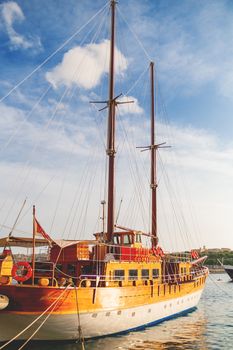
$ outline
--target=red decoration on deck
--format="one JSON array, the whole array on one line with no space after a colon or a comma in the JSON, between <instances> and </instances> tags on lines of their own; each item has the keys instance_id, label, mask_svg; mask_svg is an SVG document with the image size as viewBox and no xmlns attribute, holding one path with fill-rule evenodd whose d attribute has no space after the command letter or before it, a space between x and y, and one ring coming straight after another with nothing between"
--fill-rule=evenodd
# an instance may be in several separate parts
<instances>
[{"instance_id":1,"label":"red decoration on deck","mask_svg":"<svg viewBox=\"0 0 233 350\"><path fill-rule=\"evenodd\" d=\"M120 247L120 259L124 261L148 261L149 259L150 253L150 249L144 248L138 248L124 247Z\"/></svg>"}]
</instances>

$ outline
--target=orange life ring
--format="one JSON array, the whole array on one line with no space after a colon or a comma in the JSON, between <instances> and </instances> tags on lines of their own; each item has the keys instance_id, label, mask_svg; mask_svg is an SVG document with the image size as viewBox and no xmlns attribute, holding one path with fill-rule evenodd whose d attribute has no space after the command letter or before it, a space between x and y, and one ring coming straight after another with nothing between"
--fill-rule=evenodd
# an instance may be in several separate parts
<instances>
[{"instance_id":1,"label":"orange life ring","mask_svg":"<svg viewBox=\"0 0 233 350\"><path fill-rule=\"evenodd\" d=\"M31 265L28 262L24 261L26 262L18 262L13 266L12 271L12 278L19 282L24 282L31 278L32 276L32 269ZM22 268L26 269L26 273L27 274L23 275L18 274L18 270L20 267L24 267Z\"/></svg>"}]
</instances>

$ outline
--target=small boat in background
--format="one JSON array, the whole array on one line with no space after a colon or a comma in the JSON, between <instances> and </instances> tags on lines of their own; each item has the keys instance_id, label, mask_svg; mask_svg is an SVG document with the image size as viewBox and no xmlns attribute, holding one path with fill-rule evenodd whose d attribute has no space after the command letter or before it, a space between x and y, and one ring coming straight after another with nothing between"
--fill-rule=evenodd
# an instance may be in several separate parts
<instances>
[{"instance_id":1,"label":"small boat in background","mask_svg":"<svg viewBox=\"0 0 233 350\"><path fill-rule=\"evenodd\" d=\"M233 266L231 265L223 265L225 271L229 276L233 281Z\"/></svg>"},{"instance_id":2,"label":"small boat in background","mask_svg":"<svg viewBox=\"0 0 233 350\"><path fill-rule=\"evenodd\" d=\"M224 265L219 259L218 261L222 267L223 267L225 271L231 279L233 282L233 265Z\"/></svg>"}]
</instances>

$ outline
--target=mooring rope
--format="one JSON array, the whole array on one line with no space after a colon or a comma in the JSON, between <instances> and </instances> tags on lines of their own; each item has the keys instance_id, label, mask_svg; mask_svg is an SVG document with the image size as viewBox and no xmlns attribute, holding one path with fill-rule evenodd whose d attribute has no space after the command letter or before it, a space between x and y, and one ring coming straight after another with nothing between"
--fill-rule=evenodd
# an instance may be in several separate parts
<instances>
[{"instance_id":1,"label":"mooring rope","mask_svg":"<svg viewBox=\"0 0 233 350\"><path fill-rule=\"evenodd\" d=\"M74 285L76 301L77 315L78 321L78 325L79 339L80 343L81 341L82 350L85 350L85 346L84 337L82 331L81 323L80 318L79 306L78 299L77 288L75 284Z\"/></svg>"},{"instance_id":2,"label":"mooring rope","mask_svg":"<svg viewBox=\"0 0 233 350\"><path fill-rule=\"evenodd\" d=\"M51 314L54 310L56 307L59 301L59 298L53 307L50 311L49 313L42 322L39 326L32 334L25 342L20 348L17 349L20 350L24 348L25 346L34 336L40 329L51 315Z\"/></svg>"},{"instance_id":3,"label":"mooring rope","mask_svg":"<svg viewBox=\"0 0 233 350\"><path fill-rule=\"evenodd\" d=\"M47 312L52 308L53 308L52 311L53 311L58 302L66 291L68 287L72 286L70 285L68 285L57 299L41 314L25 328L10 340L6 342L3 346L0 347L0 350L4 349L6 346L10 344L15 340L27 330L34 324ZM49 315L50 316L51 312ZM46 319L47 320L48 316ZM54 309L53 307L54 305ZM44 322L43 323L44 325Z\"/></svg>"}]
</instances>

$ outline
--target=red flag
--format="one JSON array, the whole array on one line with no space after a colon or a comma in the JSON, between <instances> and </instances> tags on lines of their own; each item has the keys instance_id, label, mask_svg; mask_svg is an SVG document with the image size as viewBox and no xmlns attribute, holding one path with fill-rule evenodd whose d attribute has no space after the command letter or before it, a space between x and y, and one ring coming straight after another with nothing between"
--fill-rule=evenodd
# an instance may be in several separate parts
<instances>
[{"instance_id":1,"label":"red flag","mask_svg":"<svg viewBox=\"0 0 233 350\"><path fill-rule=\"evenodd\" d=\"M35 233L41 235L47 240L51 243L54 241L51 238L45 231L39 223L35 217Z\"/></svg>"},{"instance_id":2,"label":"red flag","mask_svg":"<svg viewBox=\"0 0 233 350\"><path fill-rule=\"evenodd\" d=\"M199 257L198 252L194 250L191 250L191 255L192 259L198 259Z\"/></svg>"}]
</instances>

